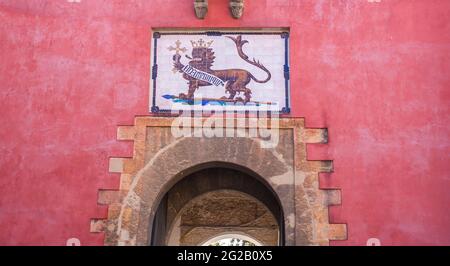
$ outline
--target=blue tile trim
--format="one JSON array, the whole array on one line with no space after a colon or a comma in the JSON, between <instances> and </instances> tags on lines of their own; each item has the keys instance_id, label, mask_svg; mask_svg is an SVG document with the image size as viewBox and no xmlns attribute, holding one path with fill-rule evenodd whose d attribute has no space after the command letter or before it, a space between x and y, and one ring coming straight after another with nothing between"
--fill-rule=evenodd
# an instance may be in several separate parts
<instances>
[{"instance_id":1,"label":"blue tile trim","mask_svg":"<svg viewBox=\"0 0 450 266\"><path fill-rule=\"evenodd\" d=\"M157 40L163 35L197 35L216 36L220 36L228 34L233 35L280 35L281 38L285 39L285 62L283 72L284 70L285 86L285 105L279 112L286 114L291 112L290 105L290 93L289 82L290 78L289 55L289 39L290 35L289 32L236 32L214 31L201 31L197 32L153 32L154 46L154 53L152 71L153 89L152 102L151 113L159 113L178 112L182 110L174 110L160 109L156 104L156 85L158 68L157 59Z\"/></svg>"}]
</instances>

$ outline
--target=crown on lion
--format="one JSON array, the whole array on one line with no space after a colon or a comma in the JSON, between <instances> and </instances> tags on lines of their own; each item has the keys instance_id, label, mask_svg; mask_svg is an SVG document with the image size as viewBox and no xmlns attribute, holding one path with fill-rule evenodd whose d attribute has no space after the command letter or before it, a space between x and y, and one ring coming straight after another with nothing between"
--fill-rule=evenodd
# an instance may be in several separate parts
<instances>
[{"instance_id":1,"label":"crown on lion","mask_svg":"<svg viewBox=\"0 0 450 266\"><path fill-rule=\"evenodd\" d=\"M197 40L199 41L195 41L191 40L192 47L195 48L209 48L213 42L213 40L209 41L210 42L206 42L202 39Z\"/></svg>"}]
</instances>

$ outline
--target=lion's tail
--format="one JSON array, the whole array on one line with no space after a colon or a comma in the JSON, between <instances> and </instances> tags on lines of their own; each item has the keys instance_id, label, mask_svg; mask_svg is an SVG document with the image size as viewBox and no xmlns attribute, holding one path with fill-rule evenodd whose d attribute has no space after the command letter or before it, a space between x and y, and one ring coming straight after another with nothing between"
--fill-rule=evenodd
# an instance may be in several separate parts
<instances>
[{"instance_id":1,"label":"lion's tail","mask_svg":"<svg viewBox=\"0 0 450 266\"><path fill-rule=\"evenodd\" d=\"M236 45L238 52L239 56L245 61L250 64L255 66L261 69L265 72L266 72L268 76L265 80L259 80L254 77L250 72L250 75L251 79L258 83L264 83L268 82L271 78L271 74L269 70L263 65L260 62L253 59L253 61L249 60L247 55L244 53L242 48L244 44L249 42L246 40L242 40L242 36L240 35L235 38L230 36L224 36L234 41Z\"/></svg>"}]
</instances>

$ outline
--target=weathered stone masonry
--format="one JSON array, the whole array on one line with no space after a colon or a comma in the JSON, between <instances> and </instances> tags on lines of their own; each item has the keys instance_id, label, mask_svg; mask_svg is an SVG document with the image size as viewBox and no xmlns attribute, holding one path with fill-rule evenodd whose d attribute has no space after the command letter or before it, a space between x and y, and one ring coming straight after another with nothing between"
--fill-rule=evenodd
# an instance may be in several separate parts
<instances>
[{"instance_id":1,"label":"weathered stone masonry","mask_svg":"<svg viewBox=\"0 0 450 266\"><path fill-rule=\"evenodd\" d=\"M332 160L308 161L306 154L306 144L327 143L327 129L304 128L304 119L283 118L279 119L280 143L276 148L270 149L261 148L258 139L248 138L182 138L176 139L171 135L170 128L174 118L164 117L136 117L134 126L119 126L117 136L118 140L134 140L133 158L110 158L109 171L121 174L119 190L99 190L98 204L109 205L108 217L104 219L91 219L91 233L105 233L105 245L148 245L153 216L163 195L177 182L198 166L211 162L225 162L244 167L258 174L267 181L280 199L284 214L285 232L285 245L328 245L330 240L345 240L347 236L346 225L329 223L328 206L340 204L340 189L319 189L319 173L332 171ZM247 125L242 129L248 129Z\"/></svg>"}]
</instances>

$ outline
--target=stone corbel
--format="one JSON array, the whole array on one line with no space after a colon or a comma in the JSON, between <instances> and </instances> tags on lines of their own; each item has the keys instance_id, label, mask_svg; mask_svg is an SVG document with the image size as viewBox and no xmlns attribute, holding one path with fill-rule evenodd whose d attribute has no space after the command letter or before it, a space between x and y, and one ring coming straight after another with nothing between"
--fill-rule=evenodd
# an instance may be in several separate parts
<instances>
[{"instance_id":1,"label":"stone corbel","mask_svg":"<svg viewBox=\"0 0 450 266\"><path fill-rule=\"evenodd\" d=\"M194 0L194 8L196 17L200 19L204 19L205 18L208 11L208 0Z\"/></svg>"},{"instance_id":2,"label":"stone corbel","mask_svg":"<svg viewBox=\"0 0 450 266\"><path fill-rule=\"evenodd\" d=\"M231 13L233 17L237 19L241 18L242 15L244 10L244 0L230 0L229 4Z\"/></svg>"}]
</instances>

